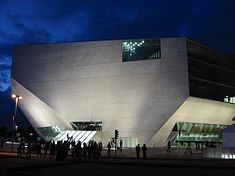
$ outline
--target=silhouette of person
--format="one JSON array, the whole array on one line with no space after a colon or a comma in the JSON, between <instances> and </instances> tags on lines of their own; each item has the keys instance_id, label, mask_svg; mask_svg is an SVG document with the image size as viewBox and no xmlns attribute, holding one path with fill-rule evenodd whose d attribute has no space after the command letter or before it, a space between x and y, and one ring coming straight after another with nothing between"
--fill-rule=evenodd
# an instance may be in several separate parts
<instances>
[{"instance_id":1,"label":"silhouette of person","mask_svg":"<svg viewBox=\"0 0 235 176\"><path fill-rule=\"evenodd\" d=\"M136 147L136 152L137 158L140 158L140 147L139 143Z\"/></svg>"},{"instance_id":2,"label":"silhouette of person","mask_svg":"<svg viewBox=\"0 0 235 176\"><path fill-rule=\"evenodd\" d=\"M17 157L22 157L22 148L23 142L21 141L17 149L18 150L17 153Z\"/></svg>"},{"instance_id":3,"label":"silhouette of person","mask_svg":"<svg viewBox=\"0 0 235 176\"><path fill-rule=\"evenodd\" d=\"M169 152L170 154L171 150L171 144L170 139L167 144L167 152Z\"/></svg>"},{"instance_id":4,"label":"silhouette of person","mask_svg":"<svg viewBox=\"0 0 235 176\"><path fill-rule=\"evenodd\" d=\"M87 156L88 147L86 143L83 143L82 153L83 157L83 160L86 160Z\"/></svg>"},{"instance_id":5,"label":"silhouette of person","mask_svg":"<svg viewBox=\"0 0 235 176\"><path fill-rule=\"evenodd\" d=\"M143 158L146 158L147 149L146 144L143 144L142 148Z\"/></svg>"},{"instance_id":6,"label":"silhouette of person","mask_svg":"<svg viewBox=\"0 0 235 176\"><path fill-rule=\"evenodd\" d=\"M110 156L111 148L111 146L110 141L107 145L108 150L107 151L107 155Z\"/></svg>"},{"instance_id":7,"label":"silhouette of person","mask_svg":"<svg viewBox=\"0 0 235 176\"><path fill-rule=\"evenodd\" d=\"M27 151L26 155L29 160L31 158L31 154L32 146L31 141L28 141Z\"/></svg>"},{"instance_id":8,"label":"silhouette of person","mask_svg":"<svg viewBox=\"0 0 235 176\"><path fill-rule=\"evenodd\" d=\"M38 158L40 156L41 158L41 143L39 141L36 145L36 152Z\"/></svg>"},{"instance_id":9,"label":"silhouette of person","mask_svg":"<svg viewBox=\"0 0 235 176\"><path fill-rule=\"evenodd\" d=\"M49 148L49 144L46 140L44 148L44 156L47 157L47 152Z\"/></svg>"},{"instance_id":10,"label":"silhouette of person","mask_svg":"<svg viewBox=\"0 0 235 176\"><path fill-rule=\"evenodd\" d=\"M50 143L49 148L50 152L49 150L50 155L50 159L54 159L56 148L56 146L54 140L51 140Z\"/></svg>"},{"instance_id":11,"label":"silhouette of person","mask_svg":"<svg viewBox=\"0 0 235 176\"><path fill-rule=\"evenodd\" d=\"M122 151L123 142L124 141L120 140L120 151Z\"/></svg>"}]
</instances>

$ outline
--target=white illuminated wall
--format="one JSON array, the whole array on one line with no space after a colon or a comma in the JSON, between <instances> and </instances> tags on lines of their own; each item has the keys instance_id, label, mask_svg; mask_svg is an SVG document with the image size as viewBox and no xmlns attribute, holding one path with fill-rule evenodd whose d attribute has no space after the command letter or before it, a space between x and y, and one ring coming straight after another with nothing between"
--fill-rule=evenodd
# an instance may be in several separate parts
<instances>
[{"instance_id":1,"label":"white illuminated wall","mask_svg":"<svg viewBox=\"0 0 235 176\"><path fill-rule=\"evenodd\" d=\"M186 39L182 38L167 38L161 40L161 59L129 62L122 62L122 54L121 41L76 42L71 43L46 44L18 46L14 49L12 75L12 86L14 93L22 94L23 99L20 103L20 107L32 124L36 127L55 125L62 129L72 129L68 122L88 120L101 120L103 127L101 137L104 144L108 142L114 135L114 130L118 128L121 137L137 137L140 144L147 143L157 132L189 96L188 81L186 43Z\"/></svg>"}]
</instances>

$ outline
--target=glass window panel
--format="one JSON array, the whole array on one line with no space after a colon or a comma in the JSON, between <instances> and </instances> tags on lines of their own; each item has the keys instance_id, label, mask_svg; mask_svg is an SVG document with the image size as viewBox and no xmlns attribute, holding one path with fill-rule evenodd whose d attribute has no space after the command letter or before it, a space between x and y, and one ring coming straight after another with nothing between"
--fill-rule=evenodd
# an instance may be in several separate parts
<instances>
[{"instance_id":1,"label":"glass window panel","mask_svg":"<svg viewBox=\"0 0 235 176\"><path fill-rule=\"evenodd\" d=\"M158 59L161 57L160 44L160 39L147 39L145 40L124 40L122 43L122 54L123 62L134 61L143 60Z\"/></svg>"},{"instance_id":2,"label":"glass window panel","mask_svg":"<svg viewBox=\"0 0 235 176\"><path fill-rule=\"evenodd\" d=\"M176 135L176 137L174 141L173 142L176 146L178 142L185 143L189 142L193 145L196 145L196 142L204 143L208 141L208 142L212 142L212 141L217 145L221 145L222 137L221 139L222 128L223 130L226 126L227 125L209 124L197 123L183 122L179 122L176 124L182 128L178 130L179 135ZM181 130L184 129L186 130Z\"/></svg>"}]
</instances>

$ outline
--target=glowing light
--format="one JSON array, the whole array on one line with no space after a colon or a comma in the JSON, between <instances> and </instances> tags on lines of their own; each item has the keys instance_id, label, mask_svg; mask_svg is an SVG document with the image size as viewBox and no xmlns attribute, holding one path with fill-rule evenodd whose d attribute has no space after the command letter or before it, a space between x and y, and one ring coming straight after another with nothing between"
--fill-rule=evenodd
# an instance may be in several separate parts
<instances>
[{"instance_id":1,"label":"glowing light","mask_svg":"<svg viewBox=\"0 0 235 176\"><path fill-rule=\"evenodd\" d=\"M12 94L12 98L17 98L22 99L22 96L16 95L17 94Z\"/></svg>"}]
</instances>

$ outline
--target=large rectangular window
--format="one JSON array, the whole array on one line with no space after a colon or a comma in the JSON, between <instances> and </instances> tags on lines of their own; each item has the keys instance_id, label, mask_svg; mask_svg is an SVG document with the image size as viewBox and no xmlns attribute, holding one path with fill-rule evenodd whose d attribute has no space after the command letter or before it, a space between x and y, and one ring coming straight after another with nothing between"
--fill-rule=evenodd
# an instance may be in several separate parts
<instances>
[{"instance_id":1,"label":"large rectangular window","mask_svg":"<svg viewBox=\"0 0 235 176\"><path fill-rule=\"evenodd\" d=\"M122 54L123 62L134 61L143 60L158 59L161 57L160 46L160 39L147 39L145 40L126 40L122 41Z\"/></svg>"}]
</instances>

